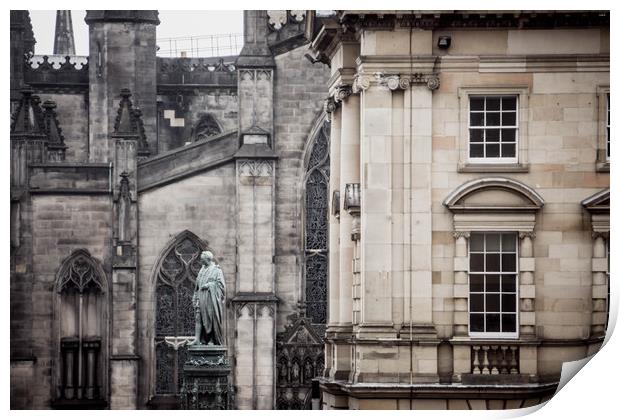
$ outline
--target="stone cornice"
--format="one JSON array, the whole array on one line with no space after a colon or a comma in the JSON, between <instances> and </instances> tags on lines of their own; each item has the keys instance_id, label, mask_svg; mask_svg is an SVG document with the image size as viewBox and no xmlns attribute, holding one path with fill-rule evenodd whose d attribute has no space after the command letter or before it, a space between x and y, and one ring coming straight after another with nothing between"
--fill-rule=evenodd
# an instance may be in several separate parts
<instances>
[{"instance_id":1,"label":"stone cornice","mask_svg":"<svg viewBox=\"0 0 620 420\"><path fill-rule=\"evenodd\" d=\"M463 28L506 29L504 28L525 29L583 28L592 27L609 27L610 21L610 11L505 11L501 10L491 11L443 11L419 10L415 11L395 10L375 11L352 10L338 12L338 18L340 23L357 31L368 30L393 30L399 28L416 28L428 30L443 28L458 29Z\"/></svg>"}]
</instances>

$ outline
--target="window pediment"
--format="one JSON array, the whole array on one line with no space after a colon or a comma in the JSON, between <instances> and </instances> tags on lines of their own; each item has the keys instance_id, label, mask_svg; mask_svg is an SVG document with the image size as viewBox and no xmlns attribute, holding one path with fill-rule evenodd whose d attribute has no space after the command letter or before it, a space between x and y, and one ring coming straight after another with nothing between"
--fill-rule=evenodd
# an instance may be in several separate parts
<instances>
[{"instance_id":1,"label":"window pediment","mask_svg":"<svg viewBox=\"0 0 620 420\"><path fill-rule=\"evenodd\" d=\"M611 189L607 188L583 200L581 204L591 213L609 213L610 209L610 190Z\"/></svg>"},{"instance_id":2,"label":"window pediment","mask_svg":"<svg viewBox=\"0 0 620 420\"><path fill-rule=\"evenodd\" d=\"M516 180L500 177L489 177L469 181L455 189L444 201L444 205L454 212L535 212L544 205L544 200L538 193L528 186Z\"/></svg>"}]
</instances>

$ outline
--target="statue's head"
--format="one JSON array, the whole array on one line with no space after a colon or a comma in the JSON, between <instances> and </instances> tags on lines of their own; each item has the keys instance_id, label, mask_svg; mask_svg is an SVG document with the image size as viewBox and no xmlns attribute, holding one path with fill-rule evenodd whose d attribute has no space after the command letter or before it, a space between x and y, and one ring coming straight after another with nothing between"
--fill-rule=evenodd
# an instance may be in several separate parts
<instances>
[{"instance_id":1,"label":"statue's head","mask_svg":"<svg viewBox=\"0 0 620 420\"><path fill-rule=\"evenodd\" d=\"M205 265L209 265L213 260L214 258L213 254L209 251L203 251L201 255L201 260Z\"/></svg>"}]
</instances>

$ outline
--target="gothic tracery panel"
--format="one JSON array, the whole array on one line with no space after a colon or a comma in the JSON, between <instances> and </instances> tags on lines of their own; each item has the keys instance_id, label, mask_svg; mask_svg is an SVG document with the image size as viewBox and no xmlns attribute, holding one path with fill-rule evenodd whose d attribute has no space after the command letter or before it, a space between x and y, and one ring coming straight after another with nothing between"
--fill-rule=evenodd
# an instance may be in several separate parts
<instances>
[{"instance_id":1,"label":"gothic tracery panel","mask_svg":"<svg viewBox=\"0 0 620 420\"><path fill-rule=\"evenodd\" d=\"M279 333L276 346L277 358L276 409L311 409L311 381L322 374L324 365L323 338L327 316L328 245L329 157L329 124L325 123L316 135L306 167L304 206L304 248L305 256L304 277L305 281L303 293L305 310L300 314L293 314L290 318L290 323L283 333Z\"/></svg>"},{"instance_id":2,"label":"gothic tracery panel","mask_svg":"<svg viewBox=\"0 0 620 420\"><path fill-rule=\"evenodd\" d=\"M194 312L192 304L192 299L196 277L200 268L199 256L202 251L206 249L206 245L192 233L186 231L179 235L173 245L169 247L161 259L155 274L156 278L155 292L156 296L155 331L155 372L154 383L155 393L159 395L179 394L182 383L182 368L185 361L187 343L194 335Z\"/></svg>"}]
</instances>

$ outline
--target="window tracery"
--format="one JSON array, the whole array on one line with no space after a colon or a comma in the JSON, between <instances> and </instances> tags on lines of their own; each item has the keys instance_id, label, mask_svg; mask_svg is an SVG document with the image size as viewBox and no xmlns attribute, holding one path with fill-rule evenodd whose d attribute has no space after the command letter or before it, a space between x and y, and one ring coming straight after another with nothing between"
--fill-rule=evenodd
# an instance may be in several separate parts
<instances>
[{"instance_id":1,"label":"window tracery","mask_svg":"<svg viewBox=\"0 0 620 420\"><path fill-rule=\"evenodd\" d=\"M199 259L201 251L206 250L206 246L201 240L191 233L186 231L179 236L172 246L165 252L156 272L155 299L156 303L155 326L155 393L159 395L178 394L182 384L182 368L187 356L187 343L193 338L194 328L194 311L192 305L192 298L196 277L201 267Z\"/></svg>"}]
</instances>

